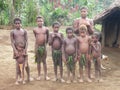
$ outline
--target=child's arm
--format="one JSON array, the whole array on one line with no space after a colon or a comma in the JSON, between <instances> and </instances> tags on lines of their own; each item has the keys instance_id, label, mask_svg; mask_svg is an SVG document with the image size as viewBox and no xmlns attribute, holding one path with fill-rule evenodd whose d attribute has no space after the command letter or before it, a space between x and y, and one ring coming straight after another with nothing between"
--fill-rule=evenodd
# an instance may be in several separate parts
<instances>
[{"instance_id":1,"label":"child's arm","mask_svg":"<svg viewBox=\"0 0 120 90\"><path fill-rule=\"evenodd\" d=\"M48 41L49 45L52 45L53 40L52 39L52 33L50 33Z\"/></svg>"},{"instance_id":2,"label":"child's arm","mask_svg":"<svg viewBox=\"0 0 120 90\"><path fill-rule=\"evenodd\" d=\"M94 42L92 45L93 49L97 52L101 51L101 45L98 41L95 45Z\"/></svg>"},{"instance_id":3,"label":"child's arm","mask_svg":"<svg viewBox=\"0 0 120 90\"><path fill-rule=\"evenodd\" d=\"M14 32L13 30L10 34L11 42L12 47L15 54L18 54L18 52L15 46L14 36Z\"/></svg>"},{"instance_id":4,"label":"child's arm","mask_svg":"<svg viewBox=\"0 0 120 90\"><path fill-rule=\"evenodd\" d=\"M49 29L47 27L46 32L47 38L46 39L46 43L48 43L49 33Z\"/></svg>"},{"instance_id":5,"label":"child's arm","mask_svg":"<svg viewBox=\"0 0 120 90\"><path fill-rule=\"evenodd\" d=\"M77 46L77 54L78 62L80 60L81 52L79 46L80 48L80 43L78 37L77 39L77 43L78 41Z\"/></svg>"},{"instance_id":6,"label":"child's arm","mask_svg":"<svg viewBox=\"0 0 120 90\"><path fill-rule=\"evenodd\" d=\"M28 39L27 32L26 30L24 35L25 39L25 44L26 42L25 46L25 50L24 54L28 53L27 52L28 44Z\"/></svg>"},{"instance_id":7,"label":"child's arm","mask_svg":"<svg viewBox=\"0 0 120 90\"><path fill-rule=\"evenodd\" d=\"M62 59L66 64L65 52L65 46L66 48L65 40L63 40L62 49Z\"/></svg>"}]
</instances>

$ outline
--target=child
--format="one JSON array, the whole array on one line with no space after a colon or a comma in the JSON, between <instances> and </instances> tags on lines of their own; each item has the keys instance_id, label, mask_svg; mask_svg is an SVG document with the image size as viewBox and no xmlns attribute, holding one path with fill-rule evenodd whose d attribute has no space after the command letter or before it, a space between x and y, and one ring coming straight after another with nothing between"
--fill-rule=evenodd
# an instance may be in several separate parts
<instances>
[{"instance_id":1,"label":"child","mask_svg":"<svg viewBox=\"0 0 120 90\"><path fill-rule=\"evenodd\" d=\"M89 35L93 34L94 30L93 28L94 24L93 25L93 20L92 20L88 18L87 19L88 9L87 7L82 7L80 10L81 17L75 20L74 21L73 26L75 30L75 32L74 30L75 34L79 35L79 28L81 24L82 26L82 24L86 25L87 29L87 34Z\"/></svg>"},{"instance_id":2,"label":"child","mask_svg":"<svg viewBox=\"0 0 120 90\"><path fill-rule=\"evenodd\" d=\"M94 63L95 67L95 76L96 80L98 80L100 82L102 82L101 73L101 44L98 40L99 37L95 32L92 36L91 49ZM97 79L97 78L98 78L99 79Z\"/></svg>"},{"instance_id":3,"label":"child","mask_svg":"<svg viewBox=\"0 0 120 90\"><path fill-rule=\"evenodd\" d=\"M15 29L11 31L10 35L12 48L13 48L13 54L14 52L13 58L16 59L16 58L14 57L18 55L18 51L17 46L19 43L22 43L24 47L23 49L23 53L26 55L25 60L25 68L27 73L27 77L28 81L31 80L33 80L33 78L30 78L30 69L28 63L27 49L28 45L28 39L26 30L22 29L21 26L21 19L19 18L15 18L14 21ZM16 67L16 72L18 72L19 72L17 68ZM16 79L18 75L18 74L19 73L16 73Z\"/></svg>"},{"instance_id":4,"label":"child","mask_svg":"<svg viewBox=\"0 0 120 90\"><path fill-rule=\"evenodd\" d=\"M18 51L18 54L15 55L16 63L17 72L18 71L20 71L16 73L18 73L17 76L16 80L16 84L20 84L19 83L18 80L19 82L18 77L19 75L22 76L22 80L23 84L25 84L24 75L25 59L27 55L24 53L23 49L24 51L24 47L22 43L20 43L16 46Z\"/></svg>"},{"instance_id":5,"label":"child","mask_svg":"<svg viewBox=\"0 0 120 90\"><path fill-rule=\"evenodd\" d=\"M41 76L40 78L41 72L41 62L43 62L44 74L44 78L45 80L49 80L50 79L47 75L47 71L46 56L47 56L46 45L48 41L49 31L47 27L43 26L44 21L42 17L38 16L40 17L37 17L36 19L38 26L39 27L34 28L33 32L35 36L36 41L35 42L35 61L37 64L38 76L37 80L41 80Z\"/></svg>"},{"instance_id":6,"label":"child","mask_svg":"<svg viewBox=\"0 0 120 90\"><path fill-rule=\"evenodd\" d=\"M53 30L53 33L50 34L49 39L49 44L52 48L52 56L54 65L54 69L55 77L53 81L57 81L58 80L57 73L57 66L59 66L60 70L60 80L61 82L65 82L63 79L63 73L62 58L62 50L63 38L63 34L61 33L59 33L60 23L56 22L55 23L54 22L52 26Z\"/></svg>"},{"instance_id":7,"label":"child","mask_svg":"<svg viewBox=\"0 0 120 90\"><path fill-rule=\"evenodd\" d=\"M66 31L67 35L67 39L66 37L63 43L63 49L62 47L63 52L62 50L63 54L62 57L63 55L63 60L65 63L67 67L67 79L68 77L67 83L71 83L70 76L70 72L71 72L73 77L72 80L74 82L76 82L75 77L75 64L77 60L77 40L73 35L73 29L71 28L67 28Z\"/></svg>"},{"instance_id":8,"label":"child","mask_svg":"<svg viewBox=\"0 0 120 90\"><path fill-rule=\"evenodd\" d=\"M88 82L92 82L90 78L90 70L89 66L91 62L90 59L90 54L89 50L90 52L89 48L90 42L90 38L87 33L87 29L86 24L85 26L84 24L80 26L79 30L80 34L79 32L80 35L78 36L79 48L78 46L79 50L78 57L80 69L80 78L79 82L83 82L83 66L85 66L85 68L87 76L87 80Z\"/></svg>"}]
</instances>

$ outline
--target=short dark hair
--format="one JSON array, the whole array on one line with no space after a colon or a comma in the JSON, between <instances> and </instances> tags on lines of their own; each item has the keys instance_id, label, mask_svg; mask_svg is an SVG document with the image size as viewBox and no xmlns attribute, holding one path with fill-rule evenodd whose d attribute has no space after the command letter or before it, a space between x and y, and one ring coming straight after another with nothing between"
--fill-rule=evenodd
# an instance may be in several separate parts
<instances>
[{"instance_id":1,"label":"short dark hair","mask_svg":"<svg viewBox=\"0 0 120 90\"><path fill-rule=\"evenodd\" d=\"M68 27L67 29L66 27L66 34L68 31L72 31L73 33L73 28L72 27Z\"/></svg>"},{"instance_id":2,"label":"short dark hair","mask_svg":"<svg viewBox=\"0 0 120 90\"><path fill-rule=\"evenodd\" d=\"M55 22L52 24L52 28L53 27L56 25L60 26L60 23L59 22Z\"/></svg>"},{"instance_id":3,"label":"short dark hair","mask_svg":"<svg viewBox=\"0 0 120 90\"><path fill-rule=\"evenodd\" d=\"M42 16L38 16L37 15L36 20L39 19L43 19L43 17Z\"/></svg>"},{"instance_id":4,"label":"short dark hair","mask_svg":"<svg viewBox=\"0 0 120 90\"><path fill-rule=\"evenodd\" d=\"M94 32L92 36L96 36L99 40L100 36L99 33L95 32Z\"/></svg>"},{"instance_id":5,"label":"short dark hair","mask_svg":"<svg viewBox=\"0 0 120 90\"><path fill-rule=\"evenodd\" d=\"M14 21L14 25L16 21L20 21L21 24L21 19L19 18L15 18Z\"/></svg>"},{"instance_id":6,"label":"short dark hair","mask_svg":"<svg viewBox=\"0 0 120 90\"><path fill-rule=\"evenodd\" d=\"M88 7L84 6L83 5L80 9L80 10L84 9L88 10Z\"/></svg>"}]
</instances>

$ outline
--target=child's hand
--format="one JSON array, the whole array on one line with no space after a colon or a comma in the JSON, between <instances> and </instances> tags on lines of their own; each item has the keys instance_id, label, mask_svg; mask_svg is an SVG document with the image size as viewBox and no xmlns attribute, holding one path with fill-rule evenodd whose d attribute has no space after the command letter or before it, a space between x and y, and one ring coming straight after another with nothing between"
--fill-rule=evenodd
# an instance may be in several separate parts
<instances>
[{"instance_id":1,"label":"child's hand","mask_svg":"<svg viewBox=\"0 0 120 90\"><path fill-rule=\"evenodd\" d=\"M75 60L76 63L78 61L78 57L76 55Z\"/></svg>"},{"instance_id":2,"label":"child's hand","mask_svg":"<svg viewBox=\"0 0 120 90\"><path fill-rule=\"evenodd\" d=\"M23 53L23 55L26 55L26 50L24 48Z\"/></svg>"},{"instance_id":3,"label":"child's hand","mask_svg":"<svg viewBox=\"0 0 120 90\"><path fill-rule=\"evenodd\" d=\"M14 52L15 56L19 56L18 51L16 49Z\"/></svg>"},{"instance_id":4,"label":"child's hand","mask_svg":"<svg viewBox=\"0 0 120 90\"><path fill-rule=\"evenodd\" d=\"M67 62L65 57L62 57L63 62L66 64Z\"/></svg>"}]
</instances>

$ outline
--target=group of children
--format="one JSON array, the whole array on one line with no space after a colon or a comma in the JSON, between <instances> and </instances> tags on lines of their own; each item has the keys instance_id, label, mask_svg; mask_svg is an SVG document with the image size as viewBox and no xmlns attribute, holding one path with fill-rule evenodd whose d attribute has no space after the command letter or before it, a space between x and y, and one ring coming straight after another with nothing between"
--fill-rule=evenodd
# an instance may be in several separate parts
<instances>
[{"instance_id":1,"label":"group of children","mask_svg":"<svg viewBox=\"0 0 120 90\"><path fill-rule=\"evenodd\" d=\"M59 65L60 73L60 80L61 82L65 82L65 80L63 78L63 62L64 62L67 68L67 83L76 82L77 82L76 79L75 75L76 65L77 61L79 63L79 67L80 79L77 81L82 82L84 82L83 71L83 70L85 66L86 75L87 79L85 79L89 82L92 82L91 77L91 71L90 73L91 67L91 61L93 60L95 67L95 76L97 81L102 81L101 74L100 66L101 52L101 45L99 41L98 42L99 36L95 33L93 33L92 28L89 22L86 21L88 20L82 19L81 19L78 29L77 29L79 33L78 32L76 36L74 33L74 29L71 27L66 28L66 38L64 38L62 33L59 32L60 24L61 23L55 22L52 26L53 32L49 34L49 30L47 27L43 26L44 22L43 18L39 16L36 19L38 27L34 28L33 32L35 37L35 61L37 64L38 77L35 79L40 80L41 80L41 61L43 64L44 74L44 78L45 80L49 80L50 79L47 75L47 66L46 62L47 52L46 47L47 43L51 46L52 58L53 60L55 77L53 80L53 81L57 81L58 80L58 76L57 71ZM19 77L23 79L22 80L23 84L25 84L24 75L24 67L26 70L28 78L28 81L31 80L30 75L30 69L28 63L28 57L27 53L28 41L27 32L23 29L21 27L21 21L19 18L15 18L14 20L15 28L12 32L11 30L10 38L11 36L11 43L13 48L14 56L13 56L16 61L16 82L15 84L19 85ZM72 75L72 80L70 77L70 72ZM84 8L83 10L83 18L84 16ZM81 23L81 22L85 22L83 23Z\"/></svg>"}]
</instances>

